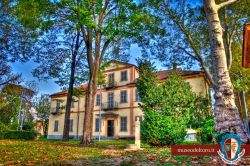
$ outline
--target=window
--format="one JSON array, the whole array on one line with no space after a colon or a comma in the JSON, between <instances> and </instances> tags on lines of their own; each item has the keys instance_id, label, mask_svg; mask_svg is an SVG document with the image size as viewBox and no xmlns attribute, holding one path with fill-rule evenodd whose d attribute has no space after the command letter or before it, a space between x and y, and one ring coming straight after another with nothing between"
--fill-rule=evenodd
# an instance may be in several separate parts
<instances>
[{"instance_id":1,"label":"window","mask_svg":"<svg viewBox=\"0 0 250 166\"><path fill-rule=\"evenodd\" d=\"M72 132L73 132L73 119L70 119L69 124L69 131Z\"/></svg>"},{"instance_id":2,"label":"window","mask_svg":"<svg viewBox=\"0 0 250 166\"><path fill-rule=\"evenodd\" d=\"M96 97L96 106L100 106L100 94L97 94Z\"/></svg>"},{"instance_id":3,"label":"window","mask_svg":"<svg viewBox=\"0 0 250 166\"><path fill-rule=\"evenodd\" d=\"M60 110L60 105L61 101L60 100L56 100L56 112L59 112Z\"/></svg>"},{"instance_id":4,"label":"window","mask_svg":"<svg viewBox=\"0 0 250 166\"><path fill-rule=\"evenodd\" d=\"M114 104L114 93L108 93L108 108L113 108Z\"/></svg>"},{"instance_id":5,"label":"window","mask_svg":"<svg viewBox=\"0 0 250 166\"><path fill-rule=\"evenodd\" d=\"M112 73L108 75L108 80L109 84L115 83L114 82L114 73Z\"/></svg>"},{"instance_id":6,"label":"window","mask_svg":"<svg viewBox=\"0 0 250 166\"><path fill-rule=\"evenodd\" d=\"M121 74L121 81L127 81L127 71L122 71Z\"/></svg>"},{"instance_id":7,"label":"window","mask_svg":"<svg viewBox=\"0 0 250 166\"><path fill-rule=\"evenodd\" d=\"M122 103L127 103L127 92L128 91L125 90L121 91L121 95L120 98L121 96L120 101Z\"/></svg>"},{"instance_id":8,"label":"window","mask_svg":"<svg viewBox=\"0 0 250 166\"><path fill-rule=\"evenodd\" d=\"M58 132L58 122L59 124L58 120L55 120L54 123L54 132Z\"/></svg>"},{"instance_id":9,"label":"window","mask_svg":"<svg viewBox=\"0 0 250 166\"><path fill-rule=\"evenodd\" d=\"M98 132L100 131L100 119L98 118L96 118L95 125L95 131Z\"/></svg>"},{"instance_id":10,"label":"window","mask_svg":"<svg viewBox=\"0 0 250 166\"><path fill-rule=\"evenodd\" d=\"M136 88L136 102L140 102L141 100L140 95L139 97L139 92Z\"/></svg>"},{"instance_id":11,"label":"window","mask_svg":"<svg viewBox=\"0 0 250 166\"><path fill-rule=\"evenodd\" d=\"M120 131L127 131L127 117L121 117L121 120L120 123L121 121L120 128L121 126Z\"/></svg>"}]
</instances>

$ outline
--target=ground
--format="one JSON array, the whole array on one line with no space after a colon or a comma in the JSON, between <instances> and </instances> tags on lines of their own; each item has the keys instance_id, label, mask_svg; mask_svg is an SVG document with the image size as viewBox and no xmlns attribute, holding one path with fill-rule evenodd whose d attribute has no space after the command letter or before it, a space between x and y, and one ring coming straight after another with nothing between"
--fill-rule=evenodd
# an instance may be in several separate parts
<instances>
[{"instance_id":1,"label":"ground","mask_svg":"<svg viewBox=\"0 0 250 166\"><path fill-rule=\"evenodd\" d=\"M130 144L133 142L124 140L122 141L117 140L96 142L96 145L86 146L80 146L78 141L70 141L68 142L48 140L25 141L17 140L0 140L0 166L3 165L68 165L118 165L211 165L220 165L218 160L210 157L172 157L171 155L170 148L166 147L149 147L146 145L142 145L144 150L136 152L128 152L124 151L126 144Z\"/></svg>"}]
</instances>

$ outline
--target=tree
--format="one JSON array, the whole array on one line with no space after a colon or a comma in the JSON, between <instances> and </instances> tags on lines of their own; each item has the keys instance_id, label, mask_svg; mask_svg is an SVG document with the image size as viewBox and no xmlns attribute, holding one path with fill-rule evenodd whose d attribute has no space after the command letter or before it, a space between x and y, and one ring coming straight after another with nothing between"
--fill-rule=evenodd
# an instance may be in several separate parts
<instances>
[{"instance_id":1,"label":"tree","mask_svg":"<svg viewBox=\"0 0 250 166\"><path fill-rule=\"evenodd\" d=\"M193 118L198 112L197 104L200 97L193 93L189 84L188 84L181 78L180 73L182 71L174 71L168 76L167 80L162 83L158 80L156 74L152 65L148 60L139 62L140 75L136 85L138 89L142 104L140 104L144 113L144 119L141 124L142 130L142 137L149 143L155 145L163 145L174 144L179 143L183 141L186 134L186 130L188 125L192 123ZM204 112L209 110L203 110ZM198 125L197 127L202 127ZM205 118L204 116L201 117Z\"/></svg>"},{"instance_id":2,"label":"tree","mask_svg":"<svg viewBox=\"0 0 250 166\"><path fill-rule=\"evenodd\" d=\"M236 101L238 107L241 112L242 117L245 119L245 125L247 130L249 126L248 114L247 99L249 99L249 95L248 94L250 86L250 70L242 67L242 48L238 42L233 42L232 45L232 64L230 70L230 77L232 81L232 83L234 87L234 91L237 98L238 99L237 102Z\"/></svg>"},{"instance_id":3,"label":"tree","mask_svg":"<svg viewBox=\"0 0 250 166\"><path fill-rule=\"evenodd\" d=\"M214 76L213 78L215 82L214 88L215 90L215 100L216 98L214 112L215 113L216 125L215 130L222 132L236 132L240 136L242 141L245 143L249 140L245 131L244 132L244 127L237 108L235 104L233 89L229 74L229 70L228 68L225 49L223 41L223 31L221 27L218 11L223 8L236 2L236 0L231 0L217 4L216 4L214 0L204 0L204 4L208 26L209 34L211 49L211 56L213 60L214 68Z\"/></svg>"},{"instance_id":4,"label":"tree","mask_svg":"<svg viewBox=\"0 0 250 166\"><path fill-rule=\"evenodd\" d=\"M65 24L59 18L58 23L54 23L54 27L50 29L50 30L44 38L43 40L38 43L37 56L36 62L40 62L42 64L33 71L33 75L41 79L46 80L50 78L54 78L59 79L55 82L62 86L68 86L67 100L66 105L64 125L63 136L63 140L67 141L69 138L69 130L70 114L72 99L73 91L73 87L81 84L85 80L87 79L88 72L85 66L85 50L81 44L83 40L80 34L80 31L76 24L73 22L67 24L68 26L61 27L57 24Z\"/></svg>"},{"instance_id":5,"label":"tree","mask_svg":"<svg viewBox=\"0 0 250 166\"><path fill-rule=\"evenodd\" d=\"M250 18L250 13L248 7L249 3L250 5L250 0L245 0L243 1L237 1L237 4L225 7L221 9L220 8L219 15L221 22L221 24L224 30L223 33L223 38L226 51L227 61L228 68L230 69L233 62L233 58L232 49L236 48L232 46L233 43L241 43L242 46L242 28L245 23L249 22Z\"/></svg>"},{"instance_id":6,"label":"tree","mask_svg":"<svg viewBox=\"0 0 250 166\"><path fill-rule=\"evenodd\" d=\"M30 30L30 33L40 32L35 38L36 40L34 44L34 48L32 50L33 60L40 65L31 73L40 80L57 79L54 81L63 88L68 90L64 124L63 137L64 141L69 139L69 130L70 112L72 100L73 88L75 86L81 85L83 81L85 81L88 75L88 71L86 69L85 65L86 58L85 54L86 51L82 44L83 40L82 36L80 32L79 22L76 18L73 4L69 5L70 1L62 1L58 2L45 0L39 1L28 0L28 1L16 3L18 4L17 12L19 10L18 17L23 25ZM24 11L21 9L29 7Z\"/></svg>"},{"instance_id":7,"label":"tree","mask_svg":"<svg viewBox=\"0 0 250 166\"><path fill-rule=\"evenodd\" d=\"M42 1L34 1L32 0L19 3L21 8L18 16L24 25L33 29L39 32L46 32L56 22L60 28L66 25L68 26L64 31L59 33L63 34L67 33L69 29L75 29L77 33L81 32L80 38L83 38L83 42L79 45L86 49L85 53L87 61L87 66L89 71L88 78L89 82L86 97L86 104L83 137L82 143L89 144L92 138L92 123L93 119L92 114L94 97L96 92L97 74L104 59L111 57L121 57L121 56L129 53L123 50L129 47L135 37L138 36L141 29L145 29L144 22L148 23L150 26L150 20L148 16L144 14L142 10L139 12L139 6L131 0L119 1L108 0L98 1L87 1L81 0L75 1L71 0L55 1L50 1L46 0ZM21 10L24 7L30 5L27 9L31 9L26 11ZM110 56L107 56L107 52L112 53ZM69 95L71 94L71 90L69 90ZM35 15L28 16L33 13ZM70 104L67 101L67 106ZM130 39L127 41L123 39ZM67 110L66 112L68 116Z\"/></svg>"},{"instance_id":8,"label":"tree","mask_svg":"<svg viewBox=\"0 0 250 166\"><path fill-rule=\"evenodd\" d=\"M127 52L123 52L122 48L128 48L131 43L132 43L134 38L138 36L140 31L145 28L144 26L144 22L149 23L150 21L148 16L141 11L139 6L132 0L117 1L109 0L101 1L80 1L76 4L74 9L80 21L80 26L83 37L86 50L89 73L88 83L88 87L86 91L85 111L84 122L83 137L80 144L90 144L92 137L93 111L94 105L94 99L96 92L98 71L103 61L107 56L107 51L120 55L127 54ZM126 43L126 39L130 39ZM119 49L115 49L117 45Z\"/></svg>"},{"instance_id":9,"label":"tree","mask_svg":"<svg viewBox=\"0 0 250 166\"><path fill-rule=\"evenodd\" d=\"M4 86L1 90L0 97L1 95L0 110L0 121L8 125L13 129L19 128L19 126L24 126L24 128L20 128L25 130L25 124L28 128L29 124L28 126L29 123L22 123L25 122L29 122L30 117L31 117L29 112L28 111L31 107L31 101L33 97L35 94L35 92L30 83L25 86L12 84L8 84Z\"/></svg>"},{"instance_id":10,"label":"tree","mask_svg":"<svg viewBox=\"0 0 250 166\"><path fill-rule=\"evenodd\" d=\"M33 103L33 107L35 108L37 115L38 119L44 122L43 128L45 132L45 135L47 135L48 124L49 120L50 108L50 99L49 95L45 94L41 94L40 96L36 97Z\"/></svg>"},{"instance_id":11,"label":"tree","mask_svg":"<svg viewBox=\"0 0 250 166\"><path fill-rule=\"evenodd\" d=\"M212 46L209 42L210 36L209 37L211 31L208 30L210 26L206 19L206 11L204 7L204 3L198 1L195 5L192 1L145 1L145 5L151 6L148 8L155 12L155 16L164 21L159 26L168 32L170 32L165 35L159 34L148 43L150 44L141 43L141 45L145 47L146 52L151 49L151 51L158 55L157 57L162 61L166 60L188 67L192 66L192 64L198 64L193 62L198 62L199 66L203 69L213 88L218 90L219 86L222 90L222 85L218 85L218 69L213 66L216 66L214 56L212 51L214 51L209 48ZM224 128L228 122L233 125L238 129L236 132L240 134L245 142L246 140L242 133L243 129L241 124L243 122L238 118L236 113L236 118L225 118L222 111L215 115L215 117L217 126L216 129L219 132L223 132L226 130L230 130L232 133L233 127ZM233 109L232 113L227 112L230 116L234 116L233 112L238 112L238 110ZM226 60L226 68L230 67L230 60ZM234 98L232 95L232 100L227 101L234 106ZM223 110L228 110L227 105L222 104ZM230 123L229 121L233 119L237 119L236 122ZM216 102L219 102L221 98L215 97ZM224 80L225 84L228 81L230 85L230 79L228 80ZM227 100L228 98L227 94L222 98L226 97ZM222 46L225 40L224 41L222 37ZM232 34L231 29L230 30L230 35ZM230 87L231 90L234 87ZM218 122L222 121L223 123Z\"/></svg>"}]
</instances>

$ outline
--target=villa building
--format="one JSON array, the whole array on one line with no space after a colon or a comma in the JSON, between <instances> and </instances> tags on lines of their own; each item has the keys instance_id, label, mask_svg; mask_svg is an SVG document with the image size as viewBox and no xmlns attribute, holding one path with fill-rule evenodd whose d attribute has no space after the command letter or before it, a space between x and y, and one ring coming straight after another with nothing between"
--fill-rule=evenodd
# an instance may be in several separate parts
<instances>
[{"instance_id":1,"label":"villa building","mask_svg":"<svg viewBox=\"0 0 250 166\"><path fill-rule=\"evenodd\" d=\"M109 66L105 68L104 73L106 77L107 85L102 88L98 88L95 99L95 103L93 115L93 137L97 138L100 133L101 138L110 138L114 137L125 138L129 138L134 136L134 122L137 117L143 117L143 113L138 104L141 101L137 91L135 82L139 75L138 69L135 65L112 60ZM51 113L49 117L48 139L62 139L63 131L67 91L62 91L51 95ZM71 106L70 123L70 138L78 138L82 136L83 132L85 96L80 96L78 97L74 97L74 101ZM193 92L205 96L209 96L209 82L206 78L204 72L200 71L187 71L181 70L182 75L186 82L187 82L191 85ZM157 72L157 75L160 80L165 80L172 70L166 70ZM87 84L85 84L80 87L83 91L87 88Z\"/></svg>"}]
</instances>

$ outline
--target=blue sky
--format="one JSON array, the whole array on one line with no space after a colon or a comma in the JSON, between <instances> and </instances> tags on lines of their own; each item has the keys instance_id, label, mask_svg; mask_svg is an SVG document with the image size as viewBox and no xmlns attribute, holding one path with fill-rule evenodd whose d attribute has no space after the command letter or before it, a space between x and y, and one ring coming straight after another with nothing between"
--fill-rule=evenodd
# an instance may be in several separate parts
<instances>
[{"instance_id":1,"label":"blue sky","mask_svg":"<svg viewBox=\"0 0 250 166\"><path fill-rule=\"evenodd\" d=\"M37 64L31 61L30 61L26 63L24 63L16 62L12 64L11 65L12 68L14 73L21 73L25 83L25 81L36 81L38 90L38 94L51 94L60 91L60 88L52 79L45 82L46 81L40 81L36 78L32 76L32 70L36 68ZM131 59L130 57L129 63L136 64L136 58L142 57L141 56L141 52L138 46L136 45L132 45L132 46L130 49L130 53ZM162 67L159 61L156 61L155 65L156 65L158 70L165 69L167 68Z\"/></svg>"}]
</instances>

